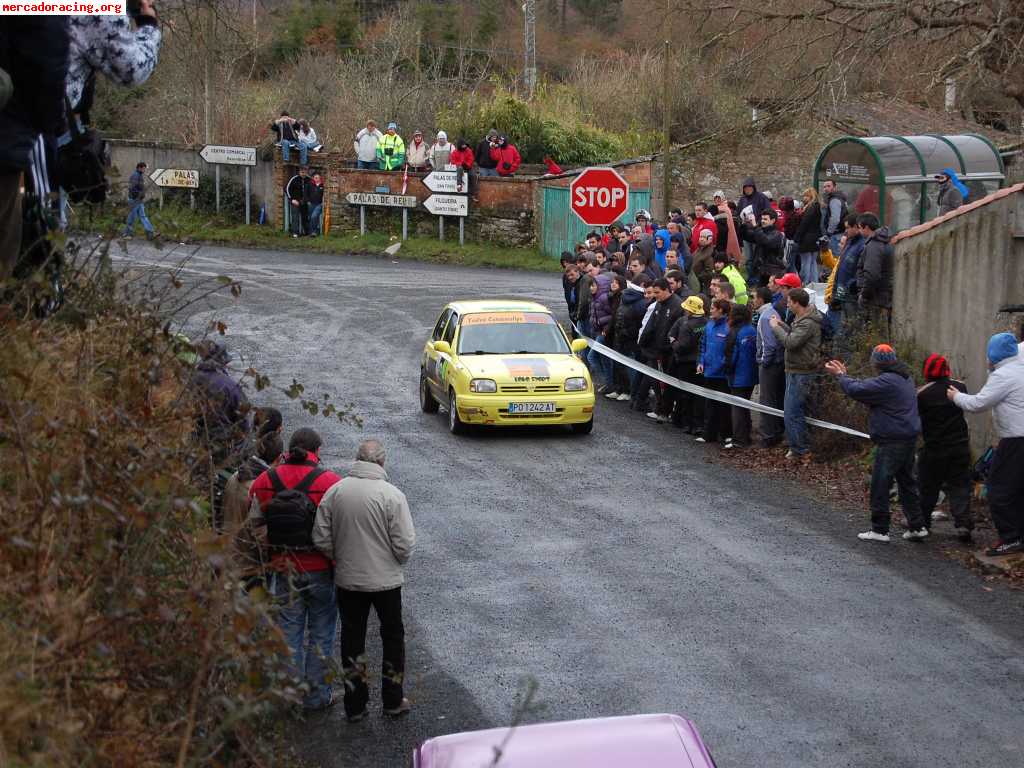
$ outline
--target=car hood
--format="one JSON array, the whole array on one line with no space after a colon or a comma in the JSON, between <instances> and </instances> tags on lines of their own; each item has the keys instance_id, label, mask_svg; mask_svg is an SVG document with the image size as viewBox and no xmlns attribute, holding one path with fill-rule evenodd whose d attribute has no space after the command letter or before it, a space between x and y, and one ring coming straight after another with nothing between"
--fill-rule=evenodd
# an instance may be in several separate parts
<instances>
[{"instance_id":1,"label":"car hood","mask_svg":"<svg viewBox=\"0 0 1024 768\"><path fill-rule=\"evenodd\" d=\"M552 354L546 355L524 354L495 354L460 356L459 361L469 372L472 378L488 378L500 382L549 381L560 383L566 378L586 375L586 368L578 358L570 354Z\"/></svg>"}]
</instances>

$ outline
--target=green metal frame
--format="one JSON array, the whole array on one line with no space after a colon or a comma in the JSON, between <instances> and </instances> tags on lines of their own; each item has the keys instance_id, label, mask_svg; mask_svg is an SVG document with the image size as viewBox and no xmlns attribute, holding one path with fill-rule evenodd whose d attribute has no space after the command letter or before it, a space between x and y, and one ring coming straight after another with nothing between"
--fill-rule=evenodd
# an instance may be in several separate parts
<instances>
[{"instance_id":1,"label":"green metal frame","mask_svg":"<svg viewBox=\"0 0 1024 768\"><path fill-rule=\"evenodd\" d=\"M998 163L1000 172L1003 176L1003 178L1000 183L1000 187L1002 188L1006 181L1006 175L1005 164L997 147L986 137L980 134L970 133L964 135L979 139L989 146L996 158Z\"/></svg>"},{"instance_id":2,"label":"green metal frame","mask_svg":"<svg viewBox=\"0 0 1024 768\"><path fill-rule=\"evenodd\" d=\"M819 154L814 166L814 188L819 191L820 198L820 173L821 161L825 154L833 147L841 143L850 142L858 143L866 147L876 164L880 176L879 193L879 219L884 222L885 206L885 192L887 185L883 162L875 149L860 137L847 136L832 140ZM919 163L922 161L918 152Z\"/></svg>"},{"instance_id":3,"label":"green metal frame","mask_svg":"<svg viewBox=\"0 0 1024 768\"><path fill-rule=\"evenodd\" d=\"M929 137L938 139L952 148L960 163L960 171L964 174L968 173L964 159L957 146L950 141L945 136L938 134L922 134Z\"/></svg>"}]
</instances>

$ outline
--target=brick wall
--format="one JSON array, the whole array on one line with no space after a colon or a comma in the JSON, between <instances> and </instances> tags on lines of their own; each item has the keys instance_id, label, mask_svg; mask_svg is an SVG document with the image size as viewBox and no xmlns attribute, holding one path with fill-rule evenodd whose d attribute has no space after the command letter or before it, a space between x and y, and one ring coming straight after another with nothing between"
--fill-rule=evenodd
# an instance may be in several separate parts
<instances>
[{"instance_id":1,"label":"brick wall","mask_svg":"<svg viewBox=\"0 0 1024 768\"><path fill-rule=\"evenodd\" d=\"M465 224L467 241L490 242L505 245L529 245L535 241L533 184L537 177L518 176L509 178L479 178L478 201L471 201ZM402 194L402 172L369 171L353 169L344 155L332 153L316 153L309 156L311 173L319 172L325 177L331 213L331 233L359 230L359 207L349 205L345 199L349 192L373 192L379 187L388 187L391 194ZM400 236L402 221L400 209L366 207L367 232L383 232ZM409 234L438 235L438 217L419 207L409 211ZM416 197L421 203L431 194L422 181L426 174L410 173L405 194ZM275 179L280 190L297 169L295 165L285 166L278 155L275 159ZM458 218L448 216L445 221L446 237L457 238ZM283 221L283 195L280 195L274 208L277 221Z\"/></svg>"}]
</instances>

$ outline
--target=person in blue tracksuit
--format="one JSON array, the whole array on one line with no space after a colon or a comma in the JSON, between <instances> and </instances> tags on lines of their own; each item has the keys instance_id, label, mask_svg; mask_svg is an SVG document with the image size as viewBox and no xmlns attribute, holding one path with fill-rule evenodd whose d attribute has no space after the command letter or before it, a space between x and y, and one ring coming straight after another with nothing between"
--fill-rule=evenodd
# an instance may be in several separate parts
<instances>
[{"instance_id":1,"label":"person in blue tracksuit","mask_svg":"<svg viewBox=\"0 0 1024 768\"><path fill-rule=\"evenodd\" d=\"M727 376L730 394L750 400L754 387L758 381L757 344L757 332L752 323L752 315L748 305L734 304L731 309L729 317L729 332L726 343ZM725 448L748 447L751 443L751 418L749 409L731 405L732 440L726 439Z\"/></svg>"},{"instance_id":2,"label":"person in blue tracksuit","mask_svg":"<svg viewBox=\"0 0 1024 768\"><path fill-rule=\"evenodd\" d=\"M716 299L711 303L710 316L701 339L701 350L696 372L704 376L704 388L720 392L728 392L728 381L726 369L726 344L729 333L728 317L731 309L731 303L725 299ZM703 434L697 438L697 442L716 442L720 438L727 443L731 442L731 425L730 406L709 398L705 405L705 418Z\"/></svg>"}]
</instances>

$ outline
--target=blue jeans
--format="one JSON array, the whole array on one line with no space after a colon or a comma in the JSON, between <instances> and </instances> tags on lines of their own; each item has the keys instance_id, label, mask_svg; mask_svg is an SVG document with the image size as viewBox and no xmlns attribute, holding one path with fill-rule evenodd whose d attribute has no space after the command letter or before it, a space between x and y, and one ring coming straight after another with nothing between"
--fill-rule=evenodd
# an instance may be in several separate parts
<instances>
[{"instance_id":1,"label":"blue jeans","mask_svg":"<svg viewBox=\"0 0 1024 768\"><path fill-rule=\"evenodd\" d=\"M818 282L819 273L818 256L818 252L815 251L811 252L803 252L799 254L801 265L800 263L799 275L804 286L809 284Z\"/></svg>"},{"instance_id":2,"label":"blue jeans","mask_svg":"<svg viewBox=\"0 0 1024 768\"><path fill-rule=\"evenodd\" d=\"M134 231L134 227L136 220L141 221L143 227L147 234L151 234L155 231L146 214L143 201L133 201L125 226L124 234L132 234Z\"/></svg>"},{"instance_id":3,"label":"blue jeans","mask_svg":"<svg viewBox=\"0 0 1024 768\"><path fill-rule=\"evenodd\" d=\"M805 420L806 401L814 374L806 374L786 373L786 388L784 400L784 422L786 437L791 451L798 456L808 453L810 451L807 426Z\"/></svg>"},{"instance_id":4,"label":"blue jeans","mask_svg":"<svg viewBox=\"0 0 1024 768\"><path fill-rule=\"evenodd\" d=\"M301 165L306 165L308 161L308 145L303 143L285 140L281 142L282 156L283 162L289 162L291 148L295 147L299 149L300 156L299 160Z\"/></svg>"},{"instance_id":5,"label":"blue jeans","mask_svg":"<svg viewBox=\"0 0 1024 768\"><path fill-rule=\"evenodd\" d=\"M603 383L608 386L613 386L614 382L613 375L613 361L608 357L591 348L588 353L588 365L592 371L596 370L600 372L603 379ZM595 340L598 343L603 344L605 339L604 334L599 334Z\"/></svg>"},{"instance_id":6,"label":"blue jeans","mask_svg":"<svg viewBox=\"0 0 1024 768\"><path fill-rule=\"evenodd\" d=\"M379 165L376 160L368 161L361 160L357 160L357 168L365 170L379 170Z\"/></svg>"},{"instance_id":7,"label":"blue jeans","mask_svg":"<svg viewBox=\"0 0 1024 768\"><path fill-rule=\"evenodd\" d=\"M834 257L838 258L840 251L839 245L843 232L838 232L829 236L830 249Z\"/></svg>"},{"instance_id":8,"label":"blue jeans","mask_svg":"<svg viewBox=\"0 0 1024 768\"><path fill-rule=\"evenodd\" d=\"M336 594L332 570L307 573L300 572L280 573L276 572L271 575L270 588L278 607L277 622L291 650L291 673L295 677L310 686L303 703L306 708L314 709L326 706L331 698L331 687L326 679L327 665L333 654L337 616Z\"/></svg>"},{"instance_id":9,"label":"blue jeans","mask_svg":"<svg viewBox=\"0 0 1024 768\"><path fill-rule=\"evenodd\" d=\"M478 170L478 175L482 177L496 177L499 175L496 168L487 168L479 167Z\"/></svg>"},{"instance_id":10,"label":"blue jeans","mask_svg":"<svg viewBox=\"0 0 1024 768\"><path fill-rule=\"evenodd\" d=\"M318 236L321 234L321 229L323 206L324 205L320 204L312 207L309 216L309 232L311 235Z\"/></svg>"}]
</instances>

